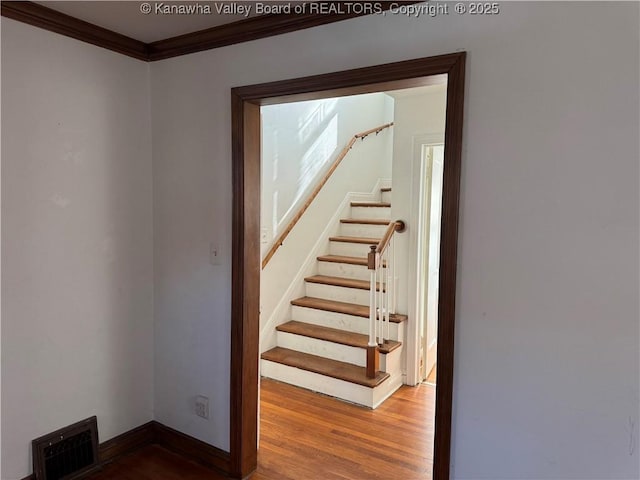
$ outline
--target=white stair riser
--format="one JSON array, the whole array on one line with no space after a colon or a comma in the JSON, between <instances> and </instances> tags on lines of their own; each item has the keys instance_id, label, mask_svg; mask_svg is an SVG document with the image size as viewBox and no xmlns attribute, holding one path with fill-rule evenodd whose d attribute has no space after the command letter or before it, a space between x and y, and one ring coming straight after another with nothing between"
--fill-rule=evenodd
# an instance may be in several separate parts
<instances>
[{"instance_id":1,"label":"white stair riser","mask_svg":"<svg viewBox=\"0 0 640 480\"><path fill-rule=\"evenodd\" d=\"M292 305L292 319L307 323L368 335L369 329L369 319L351 315ZM389 322L390 338L393 340L404 342L404 322L399 323Z\"/></svg>"},{"instance_id":2,"label":"white stair riser","mask_svg":"<svg viewBox=\"0 0 640 480\"><path fill-rule=\"evenodd\" d=\"M372 408L375 409L380 405L388 398L397 390L402 386L403 382L402 375L396 375L398 376L393 376L374 389L373 394L372 402L373 404Z\"/></svg>"},{"instance_id":3,"label":"white stair riser","mask_svg":"<svg viewBox=\"0 0 640 480\"><path fill-rule=\"evenodd\" d=\"M322 275L356 279L370 281L370 271L367 266L342 263L319 261L318 264L318 274Z\"/></svg>"},{"instance_id":4,"label":"white stair riser","mask_svg":"<svg viewBox=\"0 0 640 480\"><path fill-rule=\"evenodd\" d=\"M387 203L391 203L391 194L392 192L388 191L390 192L381 192L381 201Z\"/></svg>"},{"instance_id":5,"label":"white stair riser","mask_svg":"<svg viewBox=\"0 0 640 480\"><path fill-rule=\"evenodd\" d=\"M370 245L366 244L361 244L348 242L330 241L330 253L334 255L350 256L357 257L366 257L370 250Z\"/></svg>"},{"instance_id":6,"label":"white stair riser","mask_svg":"<svg viewBox=\"0 0 640 480\"><path fill-rule=\"evenodd\" d=\"M357 304L362 305L368 305L370 301L369 290L365 290L354 288L350 288L338 286L306 282L306 292L309 297L319 298L337 301Z\"/></svg>"},{"instance_id":7,"label":"white stair riser","mask_svg":"<svg viewBox=\"0 0 640 480\"><path fill-rule=\"evenodd\" d=\"M384 225L358 224L347 223L341 223L340 230L340 236L363 237L382 238L388 226Z\"/></svg>"},{"instance_id":8,"label":"white stair riser","mask_svg":"<svg viewBox=\"0 0 640 480\"><path fill-rule=\"evenodd\" d=\"M402 351L403 346L400 346L391 352L387 354L380 354L380 370L388 373L394 376L401 375L402 373L401 363Z\"/></svg>"},{"instance_id":9,"label":"white stair riser","mask_svg":"<svg viewBox=\"0 0 640 480\"><path fill-rule=\"evenodd\" d=\"M351 218L364 219L383 219L390 220L391 211L391 207L361 207L351 206Z\"/></svg>"},{"instance_id":10,"label":"white stair riser","mask_svg":"<svg viewBox=\"0 0 640 480\"><path fill-rule=\"evenodd\" d=\"M284 348L327 358L360 366L366 366L366 350L362 348L350 346L290 333L277 331L277 345Z\"/></svg>"},{"instance_id":11,"label":"white stair riser","mask_svg":"<svg viewBox=\"0 0 640 480\"><path fill-rule=\"evenodd\" d=\"M387 393L389 386L384 386L392 379L388 379L380 385L374 389L367 387L289 366L266 360L261 360L261 375L265 377L277 380L314 391L329 395L371 408L380 403L380 397ZM379 388L383 390L376 393Z\"/></svg>"}]
</instances>

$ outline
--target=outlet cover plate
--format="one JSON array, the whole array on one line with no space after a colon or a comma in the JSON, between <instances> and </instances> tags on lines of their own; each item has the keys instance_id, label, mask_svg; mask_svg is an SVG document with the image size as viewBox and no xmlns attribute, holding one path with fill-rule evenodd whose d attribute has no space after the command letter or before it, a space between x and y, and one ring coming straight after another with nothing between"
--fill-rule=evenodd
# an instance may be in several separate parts
<instances>
[{"instance_id":1,"label":"outlet cover plate","mask_svg":"<svg viewBox=\"0 0 640 480\"><path fill-rule=\"evenodd\" d=\"M208 397L198 395L195 399L195 412L197 416L207 419L209 418L209 401Z\"/></svg>"}]
</instances>

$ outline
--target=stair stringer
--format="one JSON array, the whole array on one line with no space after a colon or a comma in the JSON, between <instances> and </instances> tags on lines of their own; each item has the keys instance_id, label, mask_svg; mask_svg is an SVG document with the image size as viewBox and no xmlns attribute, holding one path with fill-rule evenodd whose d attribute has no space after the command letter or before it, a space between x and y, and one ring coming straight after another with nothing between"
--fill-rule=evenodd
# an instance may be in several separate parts
<instances>
[{"instance_id":1,"label":"stair stringer","mask_svg":"<svg viewBox=\"0 0 640 480\"><path fill-rule=\"evenodd\" d=\"M350 203L354 201L379 201L381 188L391 186L391 179L379 178L370 192L348 192L341 203L305 259L286 291L276 305L268 319L263 323L261 319L259 350L260 354L276 346L276 327L291 320L291 301L305 295L305 278L317 273L317 257L329 253L329 237L337 235L340 230L340 218L347 218L351 216ZM269 263L262 272L268 271Z\"/></svg>"}]
</instances>

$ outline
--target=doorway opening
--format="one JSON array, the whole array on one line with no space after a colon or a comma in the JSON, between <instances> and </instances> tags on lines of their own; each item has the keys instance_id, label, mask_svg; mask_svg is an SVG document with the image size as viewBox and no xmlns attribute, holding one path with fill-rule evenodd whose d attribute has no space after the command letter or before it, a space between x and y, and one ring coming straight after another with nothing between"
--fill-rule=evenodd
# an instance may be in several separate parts
<instances>
[{"instance_id":1,"label":"doorway opening","mask_svg":"<svg viewBox=\"0 0 640 480\"><path fill-rule=\"evenodd\" d=\"M432 467L435 383L423 384L425 372L408 387L406 362L419 363L435 373L435 323L438 312L433 293L437 279L446 95L446 78L437 77L432 85L400 90L261 106L261 200L260 387L259 476L266 468L280 478L309 478L330 464L332 473L356 479L361 471L372 470L370 478L386 478L385 470L400 478L410 478L418 472L430 479ZM376 248L396 219L402 219L406 231L393 233L377 276L382 287L373 293L367 259L370 248ZM379 366L372 379L367 376L367 348L372 309L377 311ZM379 451L396 451L396 463L391 467L385 456L361 453L362 448L351 432L361 437L378 438L386 444ZM396 414L409 397L414 407L401 416ZM298 471L292 473L289 458L295 458ZM421 358L409 358L407 351L420 352ZM347 418L367 418L362 422L347 422ZM407 315L410 305L416 305L415 314ZM392 321L384 323L387 310ZM440 144L425 143L433 138ZM368 318L357 314L360 308Z\"/></svg>"},{"instance_id":2,"label":"doorway opening","mask_svg":"<svg viewBox=\"0 0 640 480\"><path fill-rule=\"evenodd\" d=\"M360 94L429 85L436 76L446 76L448 86L447 91L440 252L437 342L438 385L436 395L433 479L446 479L449 475L453 373L453 346L458 207L461 149L465 52L291 80L232 89L233 191L232 313L231 334L231 475L243 479L257 467L258 377L260 282L260 105Z\"/></svg>"},{"instance_id":3,"label":"doorway opening","mask_svg":"<svg viewBox=\"0 0 640 480\"><path fill-rule=\"evenodd\" d=\"M420 179L422 183L419 195L419 215L417 229L417 247L418 251L417 262L417 275L416 306L418 329L420 337L419 372L419 381L436 386L437 372L437 329L439 284L440 238L442 207L442 193L444 165L444 143L421 143L420 148Z\"/></svg>"}]
</instances>

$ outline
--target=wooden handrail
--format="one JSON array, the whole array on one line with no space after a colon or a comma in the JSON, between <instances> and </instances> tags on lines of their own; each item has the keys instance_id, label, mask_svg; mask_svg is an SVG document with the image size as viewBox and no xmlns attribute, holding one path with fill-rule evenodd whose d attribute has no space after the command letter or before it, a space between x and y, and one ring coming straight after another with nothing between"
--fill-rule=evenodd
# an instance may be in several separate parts
<instances>
[{"instance_id":1,"label":"wooden handrail","mask_svg":"<svg viewBox=\"0 0 640 480\"><path fill-rule=\"evenodd\" d=\"M338 156L329 169L311 193L306 201L300 208L277 239L274 244L267 253L262 261L262 269L264 269L279 247L283 245L283 242L303 215L337 168L343 159L351 149L358 139L363 139L367 136L373 133L377 134L381 131L392 126L393 122L380 126L354 135Z\"/></svg>"},{"instance_id":2,"label":"wooden handrail","mask_svg":"<svg viewBox=\"0 0 640 480\"><path fill-rule=\"evenodd\" d=\"M376 268L375 261L376 254L382 254L387 247L394 233L397 232L401 233L405 230L406 226L405 222L401 220L397 220L393 222L390 222L382 238L377 245L371 245L370 250L371 250L368 254L368 269L372 270Z\"/></svg>"},{"instance_id":3,"label":"wooden handrail","mask_svg":"<svg viewBox=\"0 0 640 480\"><path fill-rule=\"evenodd\" d=\"M354 135L354 138L358 139L363 138L373 133L378 134L378 133L386 128L393 126L393 122L391 122L369 130Z\"/></svg>"}]
</instances>

